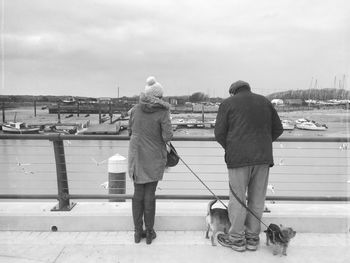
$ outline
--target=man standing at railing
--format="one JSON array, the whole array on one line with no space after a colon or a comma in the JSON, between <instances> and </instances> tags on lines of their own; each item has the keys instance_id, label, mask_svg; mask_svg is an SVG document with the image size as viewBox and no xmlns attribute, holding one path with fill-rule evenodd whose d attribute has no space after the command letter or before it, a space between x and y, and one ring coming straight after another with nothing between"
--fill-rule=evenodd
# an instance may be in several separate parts
<instances>
[{"instance_id":1,"label":"man standing at railing","mask_svg":"<svg viewBox=\"0 0 350 263\"><path fill-rule=\"evenodd\" d=\"M275 109L268 99L263 96L253 93L248 83L243 81L237 81L231 85L229 90L230 96L222 102L219 108L216 120L215 133L215 137L217 141L225 150L225 161L227 165L230 185L235 194L255 213L257 217L261 219L264 207L269 173L269 168L273 165L272 142L276 140L283 132L283 128L279 117ZM230 196L228 209L231 226L229 233L218 240L222 245L230 247L235 250L241 252L247 249L253 251L257 250L259 243L259 234L261 229L259 220L256 218L243 207L230 191Z\"/></svg>"}]
</instances>

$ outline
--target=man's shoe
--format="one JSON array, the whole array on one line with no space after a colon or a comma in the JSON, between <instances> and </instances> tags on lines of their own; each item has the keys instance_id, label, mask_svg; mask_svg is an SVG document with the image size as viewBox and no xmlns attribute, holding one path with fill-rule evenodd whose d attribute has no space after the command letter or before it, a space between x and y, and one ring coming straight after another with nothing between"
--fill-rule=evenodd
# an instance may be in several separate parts
<instances>
[{"instance_id":1,"label":"man's shoe","mask_svg":"<svg viewBox=\"0 0 350 263\"><path fill-rule=\"evenodd\" d=\"M146 230L146 244L151 244L153 239L157 238L156 237L156 232L153 230Z\"/></svg>"},{"instance_id":2,"label":"man's shoe","mask_svg":"<svg viewBox=\"0 0 350 263\"><path fill-rule=\"evenodd\" d=\"M247 250L252 251L256 251L258 249L259 243L259 239L255 238L250 238L249 240L247 237L246 242L247 240L247 244L246 246Z\"/></svg>"},{"instance_id":3,"label":"man's shoe","mask_svg":"<svg viewBox=\"0 0 350 263\"><path fill-rule=\"evenodd\" d=\"M229 247L236 251L240 252L244 252L246 249L246 243L244 239L242 240L232 240L228 234L218 234L217 237L218 243L222 245L222 246Z\"/></svg>"}]
</instances>

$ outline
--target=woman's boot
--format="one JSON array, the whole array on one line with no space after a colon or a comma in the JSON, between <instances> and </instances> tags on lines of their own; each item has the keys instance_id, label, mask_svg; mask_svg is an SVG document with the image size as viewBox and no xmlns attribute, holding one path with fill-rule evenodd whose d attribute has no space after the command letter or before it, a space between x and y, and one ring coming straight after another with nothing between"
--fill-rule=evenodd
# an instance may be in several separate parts
<instances>
[{"instance_id":1,"label":"woman's boot","mask_svg":"<svg viewBox=\"0 0 350 263\"><path fill-rule=\"evenodd\" d=\"M155 192L157 185L158 182L154 182L146 184L146 190L144 204L144 220L146 231L146 243L151 245L152 241L152 240L156 238L156 234L154 230L155 213L156 209L156 205Z\"/></svg>"},{"instance_id":2,"label":"woman's boot","mask_svg":"<svg viewBox=\"0 0 350 263\"><path fill-rule=\"evenodd\" d=\"M143 200L137 200L133 198L132 201L132 210L134 225L135 232L134 235L134 239L135 243L139 243L140 242L142 237L145 237L145 234L143 230L143 221L144 205Z\"/></svg>"},{"instance_id":3,"label":"woman's boot","mask_svg":"<svg viewBox=\"0 0 350 263\"><path fill-rule=\"evenodd\" d=\"M146 230L146 244L151 244L153 239L157 238L156 237L156 232L152 229L150 230Z\"/></svg>"},{"instance_id":4,"label":"woman's boot","mask_svg":"<svg viewBox=\"0 0 350 263\"><path fill-rule=\"evenodd\" d=\"M134 236L134 242L136 243L140 243L142 236L142 231L136 230L135 229Z\"/></svg>"}]
</instances>

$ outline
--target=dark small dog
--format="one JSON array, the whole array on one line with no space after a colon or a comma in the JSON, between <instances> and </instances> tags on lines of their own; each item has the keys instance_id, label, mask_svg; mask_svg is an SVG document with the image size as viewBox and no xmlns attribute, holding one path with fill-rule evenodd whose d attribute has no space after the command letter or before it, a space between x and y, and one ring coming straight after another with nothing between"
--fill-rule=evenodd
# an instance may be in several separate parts
<instances>
[{"instance_id":1,"label":"dark small dog","mask_svg":"<svg viewBox=\"0 0 350 263\"><path fill-rule=\"evenodd\" d=\"M296 231L289 227L283 227L282 225L278 226L274 224L270 224L267 230L263 231L266 233L266 245L269 246L270 242L274 245L273 250L273 255L281 254L281 256L283 255L287 256L287 248L291 239L296 236Z\"/></svg>"},{"instance_id":2,"label":"dark small dog","mask_svg":"<svg viewBox=\"0 0 350 263\"><path fill-rule=\"evenodd\" d=\"M222 233L223 233L227 234L231 225L231 224L228 217L228 213L227 209L219 208L212 208L212 207L217 201L218 200L213 200L208 203L207 215L206 220L208 228L206 232L206 238L209 239L209 233L211 230L211 242L213 246L217 246L217 234Z\"/></svg>"}]
</instances>

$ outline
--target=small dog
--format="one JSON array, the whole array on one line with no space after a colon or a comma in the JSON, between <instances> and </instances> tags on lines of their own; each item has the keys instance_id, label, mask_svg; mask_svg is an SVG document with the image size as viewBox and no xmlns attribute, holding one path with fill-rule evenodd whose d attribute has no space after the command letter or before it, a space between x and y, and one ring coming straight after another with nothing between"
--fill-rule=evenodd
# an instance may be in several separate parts
<instances>
[{"instance_id":1,"label":"small dog","mask_svg":"<svg viewBox=\"0 0 350 263\"><path fill-rule=\"evenodd\" d=\"M266 233L266 245L269 246L270 242L274 245L273 250L273 255L277 255L278 254L282 255L287 256L287 248L291 239L296 236L296 231L295 231L290 227L283 227L281 224L280 227L275 224L270 224L267 230L263 231Z\"/></svg>"},{"instance_id":2,"label":"small dog","mask_svg":"<svg viewBox=\"0 0 350 263\"><path fill-rule=\"evenodd\" d=\"M217 236L219 233L223 233L227 234L231 225L231 224L228 217L228 213L227 209L219 208L212 208L212 207L217 201L218 200L213 200L208 203L207 215L206 220L208 228L206 232L206 238L209 239L209 233L211 230L211 240L212 246L216 246L217 244Z\"/></svg>"}]
</instances>

